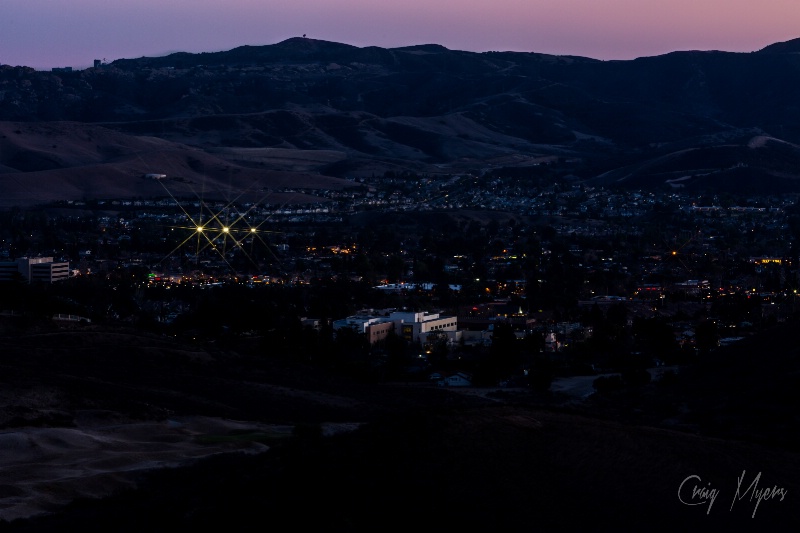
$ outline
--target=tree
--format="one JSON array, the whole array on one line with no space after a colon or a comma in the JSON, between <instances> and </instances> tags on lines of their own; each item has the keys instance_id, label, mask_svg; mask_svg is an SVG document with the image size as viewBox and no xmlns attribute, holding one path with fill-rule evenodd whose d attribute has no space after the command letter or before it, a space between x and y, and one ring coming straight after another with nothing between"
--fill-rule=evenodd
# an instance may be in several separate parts
<instances>
[{"instance_id":1,"label":"tree","mask_svg":"<svg viewBox=\"0 0 800 533\"><path fill-rule=\"evenodd\" d=\"M386 274L389 282L398 282L403 280L405 272L405 260L400 256L396 254L392 254L386 261Z\"/></svg>"},{"instance_id":2,"label":"tree","mask_svg":"<svg viewBox=\"0 0 800 533\"><path fill-rule=\"evenodd\" d=\"M637 348L649 355L663 359L667 359L673 356L678 352L679 348L671 327L665 322L659 318L645 319L636 318L633 323L632 330Z\"/></svg>"},{"instance_id":3,"label":"tree","mask_svg":"<svg viewBox=\"0 0 800 533\"><path fill-rule=\"evenodd\" d=\"M705 321L698 323L695 329L695 344L697 349L700 354L707 354L716 348L719 344L719 335L716 322L712 320L705 320Z\"/></svg>"},{"instance_id":4,"label":"tree","mask_svg":"<svg viewBox=\"0 0 800 533\"><path fill-rule=\"evenodd\" d=\"M533 391L541 392L550 390L555 374L555 365L546 353L536 353L533 358L533 363L528 372L528 384Z\"/></svg>"},{"instance_id":5,"label":"tree","mask_svg":"<svg viewBox=\"0 0 800 533\"><path fill-rule=\"evenodd\" d=\"M512 325L506 322L499 322L494 325L490 355L491 365L498 379L509 375L519 368L520 364L520 344L514 332Z\"/></svg>"},{"instance_id":6,"label":"tree","mask_svg":"<svg viewBox=\"0 0 800 533\"><path fill-rule=\"evenodd\" d=\"M623 385L623 378L619 375L614 375L610 376L601 376L593 381L593 388L599 393L606 393L622 389Z\"/></svg>"},{"instance_id":7,"label":"tree","mask_svg":"<svg viewBox=\"0 0 800 533\"><path fill-rule=\"evenodd\" d=\"M428 362L435 367L440 367L446 363L447 357L449 352L448 343L448 338L446 333L442 331L428 333L426 344L426 353L428 353Z\"/></svg>"}]
</instances>

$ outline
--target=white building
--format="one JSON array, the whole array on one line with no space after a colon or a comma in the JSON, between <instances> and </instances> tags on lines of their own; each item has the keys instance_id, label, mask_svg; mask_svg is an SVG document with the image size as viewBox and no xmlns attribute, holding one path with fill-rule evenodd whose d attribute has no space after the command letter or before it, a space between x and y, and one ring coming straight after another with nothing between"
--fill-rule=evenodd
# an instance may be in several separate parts
<instances>
[{"instance_id":1,"label":"white building","mask_svg":"<svg viewBox=\"0 0 800 533\"><path fill-rule=\"evenodd\" d=\"M419 312L403 312L393 311L386 314L361 314L334 321L332 325L334 330L348 327L359 333L365 334L372 344L373 343L386 338L391 330L411 342L424 342L429 334L435 332L443 332L454 342L458 341L457 330L457 316L441 316L437 313Z\"/></svg>"},{"instance_id":2,"label":"white building","mask_svg":"<svg viewBox=\"0 0 800 533\"><path fill-rule=\"evenodd\" d=\"M0 281L12 281L19 275L28 282L37 282L52 283L69 277L70 273L69 262L54 262L52 257L46 257L30 258L25 257L12 261L6 261L0 262Z\"/></svg>"},{"instance_id":3,"label":"white building","mask_svg":"<svg viewBox=\"0 0 800 533\"><path fill-rule=\"evenodd\" d=\"M453 316L441 316L437 313L419 312L400 312L396 311L391 313L388 318L394 322L395 326L395 330L407 340L412 341L421 341L421 335L436 331L453 332L457 331L457 317Z\"/></svg>"},{"instance_id":4,"label":"white building","mask_svg":"<svg viewBox=\"0 0 800 533\"><path fill-rule=\"evenodd\" d=\"M334 331L345 328L349 328L358 333L364 334L372 345L373 344L386 338L390 331L395 331L395 323L387 317L383 316L361 315L355 315L340 320L334 321L332 324Z\"/></svg>"}]
</instances>

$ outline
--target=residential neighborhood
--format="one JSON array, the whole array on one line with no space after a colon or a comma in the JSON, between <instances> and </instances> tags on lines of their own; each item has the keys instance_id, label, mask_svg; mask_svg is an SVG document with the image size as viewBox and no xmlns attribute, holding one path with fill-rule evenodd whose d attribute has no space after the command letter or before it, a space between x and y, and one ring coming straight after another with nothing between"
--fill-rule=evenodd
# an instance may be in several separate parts
<instances>
[{"instance_id":1,"label":"residential neighborhood","mask_svg":"<svg viewBox=\"0 0 800 533\"><path fill-rule=\"evenodd\" d=\"M465 372L478 384L491 385L515 376L521 378L546 369L549 376L595 373L620 367L620 354L639 354L639 366L684 362L796 316L798 279L796 235L800 232L800 217L794 196L690 195L679 190L639 191L593 188L563 180L542 187L537 180L491 176L394 176L353 180L353 188L340 191L285 189L275 193L317 198L317 202L292 205L252 204L216 200L167 198L65 202L35 210L6 212L0 249L6 281L25 279L16 266L21 260L59 266L59 276L47 279L57 292L87 284L109 285L117 295L88 303L88 293L56 298L52 313L82 316L95 322L147 323L166 332L211 340L220 334L268 338L281 330L301 332L313 321L313 337L327 337L344 351L372 354L366 366L388 368L394 378ZM204 301L215 292L251 300L235 312L241 318L201 328ZM513 337L513 360L501 369L485 365L502 330ZM21 312L31 304L6 297L4 311ZM287 336L280 345L291 351L297 348ZM327 300L320 295L332 292L341 295Z\"/></svg>"}]
</instances>

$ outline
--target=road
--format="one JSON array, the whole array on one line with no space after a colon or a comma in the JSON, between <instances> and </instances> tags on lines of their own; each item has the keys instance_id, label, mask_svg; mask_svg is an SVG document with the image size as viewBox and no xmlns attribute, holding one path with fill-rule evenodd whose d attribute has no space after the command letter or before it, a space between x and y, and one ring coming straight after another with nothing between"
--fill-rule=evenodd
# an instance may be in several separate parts
<instances>
[{"instance_id":1,"label":"road","mask_svg":"<svg viewBox=\"0 0 800 533\"><path fill-rule=\"evenodd\" d=\"M577 376L556 378L551 385L551 391L563 393L578 398L587 398L595 392L593 385L595 379L602 376L608 377L621 374L617 373L606 373L597 375L585 376ZM668 371L678 372L678 366L661 366L648 369L653 380L657 380L664 373Z\"/></svg>"},{"instance_id":2,"label":"road","mask_svg":"<svg viewBox=\"0 0 800 533\"><path fill-rule=\"evenodd\" d=\"M578 398L587 398L595 392L593 385L595 379L602 376L607 376L620 375L617 373L609 373L604 374L585 376L578 376L555 378L551 385L551 391L561 393Z\"/></svg>"}]
</instances>

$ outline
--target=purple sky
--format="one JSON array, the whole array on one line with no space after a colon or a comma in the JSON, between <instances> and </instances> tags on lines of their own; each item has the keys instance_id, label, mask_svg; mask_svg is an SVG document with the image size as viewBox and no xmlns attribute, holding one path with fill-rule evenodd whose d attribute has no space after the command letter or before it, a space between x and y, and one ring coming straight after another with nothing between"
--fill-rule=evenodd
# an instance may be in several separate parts
<instances>
[{"instance_id":1,"label":"purple sky","mask_svg":"<svg viewBox=\"0 0 800 533\"><path fill-rule=\"evenodd\" d=\"M25 65L43 70L56 66L88 67L94 59L113 59L163 55L175 51L199 52L227 50L237 46L271 44L299 35L361 46L393 47L429 43L441 44L449 48L472 51L507 50L576 55L604 59L629 59L681 50L717 50L749 52L777 42L800 37L800 3L796 0L456 0L451 2L431 0L89 0L0 0L0 64Z\"/></svg>"}]
</instances>

